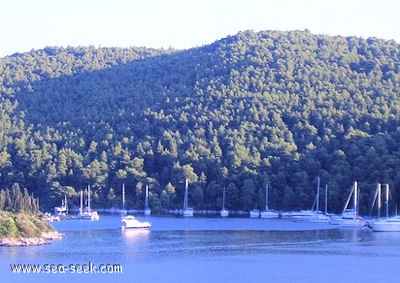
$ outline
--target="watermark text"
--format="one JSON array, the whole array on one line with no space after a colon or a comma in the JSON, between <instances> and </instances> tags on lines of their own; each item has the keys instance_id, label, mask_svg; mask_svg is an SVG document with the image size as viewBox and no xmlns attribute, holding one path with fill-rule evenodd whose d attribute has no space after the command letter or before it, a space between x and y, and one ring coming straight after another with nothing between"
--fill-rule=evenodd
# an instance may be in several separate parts
<instances>
[{"instance_id":1,"label":"watermark text","mask_svg":"<svg viewBox=\"0 0 400 283\"><path fill-rule=\"evenodd\" d=\"M93 274L118 273L122 273L122 266L119 264L113 264L109 263L96 265L89 261L88 263L78 264L57 264L51 263L47 264L10 264L11 271L16 274L23 273L36 273L43 274L58 273L62 274L66 273L87 274Z\"/></svg>"}]
</instances>

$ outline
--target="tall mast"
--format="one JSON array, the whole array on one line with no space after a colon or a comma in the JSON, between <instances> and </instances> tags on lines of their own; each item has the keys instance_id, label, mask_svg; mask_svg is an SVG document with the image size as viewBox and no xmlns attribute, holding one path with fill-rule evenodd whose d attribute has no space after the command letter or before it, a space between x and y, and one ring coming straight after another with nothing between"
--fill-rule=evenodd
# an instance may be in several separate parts
<instances>
[{"instance_id":1,"label":"tall mast","mask_svg":"<svg viewBox=\"0 0 400 283\"><path fill-rule=\"evenodd\" d=\"M318 175L317 182L317 188L316 203L316 211L319 212L319 203L320 187L320 178Z\"/></svg>"},{"instance_id":2,"label":"tall mast","mask_svg":"<svg viewBox=\"0 0 400 283\"><path fill-rule=\"evenodd\" d=\"M64 199L64 207L66 210L66 214L68 214L68 207L67 198L65 194Z\"/></svg>"},{"instance_id":3,"label":"tall mast","mask_svg":"<svg viewBox=\"0 0 400 283\"><path fill-rule=\"evenodd\" d=\"M184 201L184 205L183 209L186 210L188 207L188 180L186 177L185 184L185 188Z\"/></svg>"},{"instance_id":4,"label":"tall mast","mask_svg":"<svg viewBox=\"0 0 400 283\"><path fill-rule=\"evenodd\" d=\"M148 185L146 185L145 196L145 208L148 208L148 195L149 193L148 189Z\"/></svg>"},{"instance_id":5,"label":"tall mast","mask_svg":"<svg viewBox=\"0 0 400 283\"><path fill-rule=\"evenodd\" d=\"M268 197L269 191L268 182L266 185L266 204L265 208L266 206L265 210L268 211L268 204L269 198Z\"/></svg>"},{"instance_id":6,"label":"tall mast","mask_svg":"<svg viewBox=\"0 0 400 283\"><path fill-rule=\"evenodd\" d=\"M83 190L81 190L80 195L80 214L84 213L83 212Z\"/></svg>"},{"instance_id":7,"label":"tall mast","mask_svg":"<svg viewBox=\"0 0 400 283\"><path fill-rule=\"evenodd\" d=\"M328 186L326 183L325 190L325 215L327 215L328 198Z\"/></svg>"},{"instance_id":8,"label":"tall mast","mask_svg":"<svg viewBox=\"0 0 400 283\"><path fill-rule=\"evenodd\" d=\"M122 209L125 210L125 185L123 182L122 189Z\"/></svg>"},{"instance_id":9,"label":"tall mast","mask_svg":"<svg viewBox=\"0 0 400 283\"><path fill-rule=\"evenodd\" d=\"M348 207L349 204L352 196L354 192L354 186L352 186L352 188L347 200L345 206L343 210L344 213L345 211Z\"/></svg>"},{"instance_id":10,"label":"tall mast","mask_svg":"<svg viewBox=\"0 0 400 283\"><path fill-rule=\"evenodd\" d=\"M90 213L91 212L90 197L90 182L88 185L88 212Z\"/></svg>"},{"instance_id":11,"label":"tall mast","mask_svg":"<svg viewBox=\"0 0 400 283\"><path fill-rule=\"evenodd\" d=\"M356 180L354 183L354 214L357 215L358 213L358 185Z\"/></svg>"},{"instance_id":12,"label":"tall mast","mask_svg":"<svg viewBox=\"0 0 400 283\"><path fill-rule=\"evenodd\" d=\"M223 188L223 192L222 205L222 210L225 210L225 185Z\"/></svg>"},{"instance_id":13,"label":"tall mast","mask_svg":"<svg viewBox=\"0 0 400 283\"><path fill-rule=\"evenodd\" d=\"M382 204L381 201L382 203L381 198L381 185L382 184L378 183L377 191L378 195L378 219L380 218L381 206Z\"/></svg>"},{"instance_id":14,"label":"tall mast","mask_svg":"<svg viewBox=\"0 0 400 283\"><path fill-rule=\"evenodd\" d=\"M389 206L388 204L389 200L389 184L386 184L386 198L385 202L386 208L386 218L389 218L389 210L388 212Z\"/></svg>"}]
</instances>

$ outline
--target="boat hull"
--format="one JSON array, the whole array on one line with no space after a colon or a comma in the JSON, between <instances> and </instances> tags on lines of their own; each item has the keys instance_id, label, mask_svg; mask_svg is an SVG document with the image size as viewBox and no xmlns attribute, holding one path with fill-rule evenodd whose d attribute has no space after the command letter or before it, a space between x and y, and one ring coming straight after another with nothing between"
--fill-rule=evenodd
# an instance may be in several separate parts
<instances>
[{"instance_id":1,"label":"boat hull","mask_svg":"<svg viewBox=\"0 0 400 283\"><path fill-rule=\"evenodd\" d=\"M225 209L222 209L220 212L220 216L223 217L227 217L229 215L229 211Z\"/></svg>"},{"instance_id":2,"label":"boat hull","mask_svg":"<svg viewBox=\"0 0 400 283\"><path fill-rule=\"evenodd\" d=\"M150 208L146 208L145 210L144 208L144 215L146 216L150 216L151 214L151 209Z\"/></svg>"},{"instance_id":3,"label":"boat hull","mask_svg":"<svg viewBox=\"0 0 400 283\"><path fill-rule=\"evenodd\" d=\"M184 209L183 212L183 216L186 217L193 217L194 214L193 209L189 208L188 209Z\"/></svg>"},{"instance_id":4,"label":"boat hull","mask_svg":"<svg viewBox=\"0 0 400 283\"><path fill-rule=\"evenodd\" d=\"M400 217L395 217L393 218L389 218L384 220L378 221L372 224L372 230L376 232L400 232Z\"/></svg>"},{"instance_id":5,"label":"boat hull","mask_svg":"<svg viewBox=\"0 0 400 283\"><path fill-rule=\"evenodd\" d=\"M254 209L249 212L250 216L250 218L259 218L260 216L260 211L256 209Z\"/></svg>"},{"instance_id":6,"label":"boat hull","mask_svg":"<svg viewBox=\"0 0 400 283\"><path fill-rule=\"evenodd\" d=\"M147 228L151 227L151 224L148 222L142 222L138 221L135 217L131 216L126 216L128 217L124 217L121 222L121 230L134 229L140 229Z\"/></svg>"},{"instance_id":7,"label":"boat hull","mask_svg":"<svg viewBox=\"0 0 400 283\"><path fill-rule=\"evenodd\" d=\"M332 217L329 223L333 225L338 225L342 227L366 227L367 225L367 223L363 218L359 217L350 218L340 217Z\"/></svg>"},{"instance_id":8,"label":"boat hull","mask_svg":"<svg viewBox=\"0 0 400 283\"><path fill-rule=\"evenodd\" d=\"M99 220L99 216L97 212L84 212L80 214L79 213L78 218L81 219L86 220L97 221Z\"/></svg>"},{"instance_id":9,"label":"boat hull","mask_svg":"<svg viewBox=\"0 0 400 283\"><path fill-rule=\"evenodd\" d=\"M280 216L280 214L278 212L274 211L262 211L260 215L261 215L261 218L268 219L272 219L279 218Z\"/></svg>"}]
</instances>

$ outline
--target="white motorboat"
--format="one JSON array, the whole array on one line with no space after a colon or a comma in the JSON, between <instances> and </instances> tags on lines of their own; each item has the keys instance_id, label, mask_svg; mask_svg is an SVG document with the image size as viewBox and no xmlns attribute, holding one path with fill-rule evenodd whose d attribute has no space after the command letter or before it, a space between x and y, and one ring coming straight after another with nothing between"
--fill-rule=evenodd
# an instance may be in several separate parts
<instances>
[{"instance_id":1,"label":"white motorboat","mask_svg":"<svg viewBox=\"0 0 400 283\"><path fill-rule=\"evenodd\" d=\"M269 193L268 184L266 184L266 193L265 191L266 199L266 203L265 210L260 213L261 218L270 219L275 218L279 218L280 216L279 212L275 211L276 210L269 209L268 205L269 197Z\"/></svg>"},{"instance_id":2,"label":"white motorboat","mask_svg":"<svg viewBox=\"0 0 400 283\"><path fill-rule=\"evenodd\" d=\"M147 228L151 227L151 224L148 222L142 222L136 219L134 216L130 215L122 218L121 223L122 223L121 228L123 230L130 229L134 229Z\"/></svg>"}]
</instances>

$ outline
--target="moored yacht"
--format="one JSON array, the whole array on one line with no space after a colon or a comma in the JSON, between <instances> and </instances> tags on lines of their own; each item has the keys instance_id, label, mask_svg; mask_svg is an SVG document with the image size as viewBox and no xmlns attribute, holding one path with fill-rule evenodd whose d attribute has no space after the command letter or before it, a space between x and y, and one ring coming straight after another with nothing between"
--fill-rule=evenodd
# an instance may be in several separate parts
<instances>
[{"instance_id":1,"label":"moored yacht","mask_svg":"<svg viewBox=\"0 0 400 283\"><path fill-rule=\"evenodd\" d=\"M261 218L269 218L267 219L275 218L279 218L280 216L279 212L275 211L276 210L269 209L268 205L269 197L269 188L267 183L266 186L266 190L265 194L266 198L266 203L265 210L260 213Z\"/></svg>"},{"instance_id":2,"label":"moored yacht","mask_svg":"<svg viewBox=\"0 0 400 283\"><path fill-rule=\"evenodd\" d=\"M88 195L87 202L87 207L83 208L83 191L81 191L80 206L80 210L78 216L79 219L85 219L93 221L95 221L99 220L99 216L97 212L97 211L92 210L90 204L90 186L89 184L87 191Z\"/></svg>"},{"instance_id":3,"label":"moored yacht","mask_svg":"<svg viewBox=\"0 0 400 283\"><path fill-rule=\"evenodd\" d=\"M66 196L64 196L64 200L62 200L61 204L62 205L58 207L54 207L54 214L53 216L56 221L67 218L68 214L68 207L67 200Z\"/></svg>"},{"instance_id":4,"label":"moored yacht","mask_svg":"<svg viewBox=\"0 0 400 283\"><path fill-rule=\"evenodd\" d=\"M223 217L227 217L229 215L229 211L225 208L225 186L223 189L222 207L222 209L220 211L220 216Z\"/></svg>"},{"instance_id":5,"label":"moored yacht","mask_svg":"<svg viewBox=\"0 0 400 283\"><path fill-rule=\"evenodd\" d=\"M328 187L326 184L325 189L325 212L320 211L319 207L320 191L320 178L318 175L317 182L317 191L314 203L315 203L315 211L314 208L314 204L312 208L313 215L308 219L310 222L317 223L328 223L331 219L327 212L327 201L328 191Z\"/></svg>"},{"instance_id":6,"label":"moored yacht","mask_svg":"<svg viewBox=\"0 0 400 283\"><path fill-rule=\"evenodd\" d=\"M251 211L250 209L249 215L250 213L250 218L256 218L260 217L260 211L257 209L252 209Z\"/></svg>"},{"instance_id":7,"label":"moored yacht","mask_svg":"<svg viewBox=\"0 0 400 283\"><path fill-rule=\"evenodd\" d=\"M400 216L398 215L391 217L377 221L372 224L372 230L376 232L400 232Z\"/></svg>"},{"instance_id":8,"label":"moored yacht","mask_svg":"<svg viewBox=\"0 0 400 283\"><path fill-rule=\"evenodd\" d=\"M394 217L389 217L389 199L390 193L388 184L386 184L386 197L385 201L386 211L386 217L385 219L381 219L377 221L372 223L372 230L376 232L400 232L400 216L398 215L392 216ZM381 186L378 182L377 197L378 195L378 217L380 217L379 211L380 207L381 199Z\"/></svg>"},{"instance_id":9,"label":"moored yacht","mask_svg":"<svg viewBox=\"0 0 400 283\"><path fill-rule=\"evenodd\" d=\"M186 177L185 184L184 200L183 207L183 216L186 217L193 217L194 209L188 206L188 180Z\"/></svg>"},{"instance_id":10,"label":"moored yacht","mask_svg":"<svg viewBox=\"0 0 400 283\"><path fill-rule=\"evenodd\" d=\"M151 225L149 222L142 222L138 220L133 216L131 215L126 216L122 217L121 222L121 230L132 229L148 228L152 226Z\"/></svg>"},{"instance_id":11,"label":"moored yacht","mask_svg":"<svg viewBox=\"0 0 400 283\"><path fill-rule=\"evenodd\" d=\"M339 225L343 227L366 227L368 223L362 217L358 215L358 189L357 182L355 181L349 196L342 214L338 216L333 216L330 221L331 224L335 225ZM352 197L353 197L353 208L348 208L348 206Z\"/></svg>"}]
</instances>

